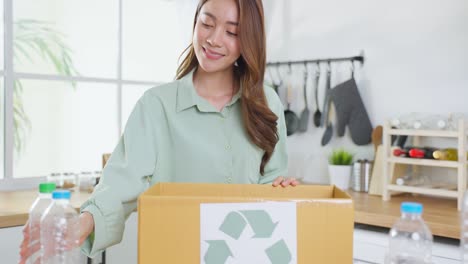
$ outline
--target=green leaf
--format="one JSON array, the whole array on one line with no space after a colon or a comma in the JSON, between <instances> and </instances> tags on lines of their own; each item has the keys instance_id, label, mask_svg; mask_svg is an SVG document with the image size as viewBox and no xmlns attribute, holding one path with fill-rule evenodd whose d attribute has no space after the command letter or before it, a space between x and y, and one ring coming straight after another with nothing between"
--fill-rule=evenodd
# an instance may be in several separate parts
<instances>
[{"instance_id":1,"label":"green leaf","mask_svg":"<svg viewBox=\"0 0 468 264\"><path fill-rule=\"evenodd\" d=\"M354 155L347 151L343 149L339 149L337 150L333 150L332 154L329 157L329 163L332 165L351 165L353 161Z\"/></svg>"}]
</instances>

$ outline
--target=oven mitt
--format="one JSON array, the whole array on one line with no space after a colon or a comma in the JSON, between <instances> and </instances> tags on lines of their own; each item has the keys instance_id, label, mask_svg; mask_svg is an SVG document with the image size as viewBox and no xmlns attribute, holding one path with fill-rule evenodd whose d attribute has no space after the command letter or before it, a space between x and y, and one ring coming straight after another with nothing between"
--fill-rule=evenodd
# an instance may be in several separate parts
<instances>
[{"instance_id":1,"label":"oven mitt","mask_svg":"<svg viewBox=\"0 0 468 264\"><path fill-rule=\"evenodd\" d=\"M365 145L371 143L372 126L361 98L354 78L353 78L336 86L329 91L332 100L336 109L337 125L337 133L341 138L345 132L345 126L348 125L350 130L351 138L356 145Z\"/></svg>"}]
</instances>

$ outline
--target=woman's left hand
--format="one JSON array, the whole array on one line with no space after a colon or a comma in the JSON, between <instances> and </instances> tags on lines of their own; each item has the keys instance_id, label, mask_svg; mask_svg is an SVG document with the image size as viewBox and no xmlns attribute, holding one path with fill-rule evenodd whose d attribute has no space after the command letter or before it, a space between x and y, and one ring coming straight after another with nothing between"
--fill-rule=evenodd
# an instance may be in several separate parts
<instances>
[{"instance_id":1,"label":"woman's left hand","mask_svg":"<svg viewBox=\"0 0 468 264\"><path fill-rule=\"evenodd\" d=\"M273 181L272 186L275 187L279 186L286 187L292 185L290 186L295 186L301 183L293 177L287 177L279 176Z\"/></svg>"}]
</instances>

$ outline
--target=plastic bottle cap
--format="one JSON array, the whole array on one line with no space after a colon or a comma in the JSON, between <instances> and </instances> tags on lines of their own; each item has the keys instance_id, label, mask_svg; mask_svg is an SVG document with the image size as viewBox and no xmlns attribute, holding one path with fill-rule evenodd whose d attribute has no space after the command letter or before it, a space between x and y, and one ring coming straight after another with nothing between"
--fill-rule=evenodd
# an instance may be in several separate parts
<instances>
[{"instance_id":1,"label":"plastic bottle cap","mask_svg":"<svg viewBox=\"0 0 468 264\"><path fill-rule=\"evenodd\" d=\"M52 193L56 188L56 184L54 183L40 183L39 186L39 192L42 193Z\"/></svg>"},{"instance_id":2,"label":"plastic bottle cap","mask_svg":"<svg viewBox=\"0 0 468 264\"><path fill-rule=\"evenodd\" d=\"M70 191L66 190L61 190L59 191L54 191L52 194L52 198L55 199L70 199L71 195Z\"/></svg>"},{"instance_id":3,"label":"plastic bottle cap","mask_svg":"<svg viewBox=\"0 0 468 264\"><path fill-rule=\"evenodd\" d=\"M404 180L402 178L398 178L397 180L396 178L396 184L399 185L404 185Z\"/></svg>"},{"instance_id":4,"label":"plastic bottle cap","mask_svg":"<svg viewBox=\"0 0 468 264\"><path fill-rule=\"evenodd\" d=\"M420 129L422 127L422 123L420 121L416 121L415 123L414 121L413 127L416 129Z\"/></svg>"},{"instance_id":5,"label":"plastic bottle cap","mask_svg":"<svg viewBox=\"0 0 468 264\"><path fill-rule=\"evenodd\" d=\"M395 118L391 120L391 125L397 127L401 124L400 120L396 118Z\"/></svg>"},{"instance_id":6,"label":"plastic bottle cap","mask_svg":"<svg viewBox=\"0 0 468 264\"><path fill-rule=\"evenodd\" d=\"M441 129L446 127L447 125L445 121L443 120L439 120L437 123L438 128L442 128Z\"/></svg>"},{"instance_id":7,"label":"plastic bottle cap","mask_svg":"<svg viewBox=\"0 0 468 264\"><path fill-rule=\"evenodd\" d=\"M419 203L409 202L403 202L401 205L401 212L404 213L417 213L421 214L423 210L423 205Z\"/></svg>"}]
</instances>

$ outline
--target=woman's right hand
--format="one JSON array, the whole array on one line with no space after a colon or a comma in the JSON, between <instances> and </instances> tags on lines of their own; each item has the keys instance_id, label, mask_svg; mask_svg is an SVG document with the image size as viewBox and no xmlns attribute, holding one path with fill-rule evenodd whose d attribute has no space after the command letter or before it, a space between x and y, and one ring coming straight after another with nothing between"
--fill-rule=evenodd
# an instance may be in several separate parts
<instances>
[{"instance_id":1,"label":"woman's right hand","mask_svg":"<svg viewBox=\"0 0 468 264\"><path fill-rule=\"evenodd\" d=\"M79 245L81 246L88 237L94 230L94 219L92 215L88 212L84 212L80 214L80 236Z\"/></svg>"},{"instance_id":2,"label":"woman's right hand","mask_svg":"<svg viewBox=\"0 0 468 264\"><path fill-rule=\"evenodd\" d=\"M20 245L20 259L19 264L24 264L29 257L33 254L40 250L40 245L39 241L40 233L39 227L33 227L34 232L30 232L30 230L29 219L24 226L22 231L23 235L23 240L21 244ZM30 249L30 245L32 245L31 247Z\"/></svg>"},{"instance_id":3,"label":"woman's right hand","mask_svg":"<svg viewBox=\"0 0 468 264\"><path fill-rule=\"evenodd\" d=\"M39 243L40 237L40 231L39 227L33 227L33 232L30 232L29 219L23 227L23 240L20 246L20 259L19 264L24 264L29 257L35 253L40 250L41 243ZM94 230L94 220L92 215L88 212L84 212L79 216L80 228L80 233L79 246L81 246L87 238Z\"/></svg>"}]
</instances>

